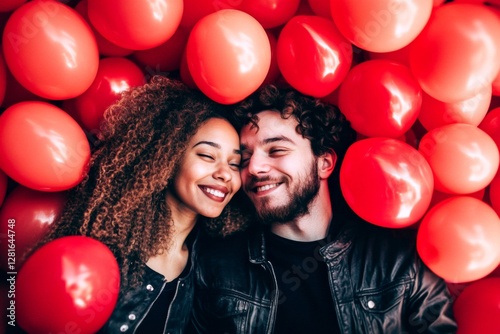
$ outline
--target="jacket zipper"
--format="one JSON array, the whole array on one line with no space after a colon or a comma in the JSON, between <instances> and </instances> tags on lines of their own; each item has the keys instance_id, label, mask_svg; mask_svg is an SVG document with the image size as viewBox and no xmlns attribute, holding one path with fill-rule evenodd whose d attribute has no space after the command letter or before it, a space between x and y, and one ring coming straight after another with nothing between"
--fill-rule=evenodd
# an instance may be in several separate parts
<instances>
[{"instance_id":1,"label":"jacket zipper","mask_svg":"<svg viewBox=\"0 0 500 334\"><path fill-rule=\"evenodd\" d=\"M173 305L177 297L179 289L180 284L182 284L182 280L178 279L174 296L171 303L170 304L167 313L166 321L164 327L163 333L166 333L167 329L167 326L168 322L171 312L172 305Z\"/></svg>"},{"instance_id":2,"label":"jacket zipper","mask_svg":"<svg viewBox=\"0 0 500 334\"><path fill-rule=\"evenodd\" d=\"M136 333L137 328L139 327L141 323L145 318L149 312L153 305L159 297L164 289L167 283L165 278L159 293L156 296L152 303L150 303L146 311L143 315L138 321L134 329L133 333Z\"/></svg>"},{"instance_id":3,"label":"jacket zipper","mask_svg":"<svg viewBox=\"0 0 500 334\"><path fill-rule=\"evenodd\" d=\"M277 306L276 304L278 300L279 296L278 285L274 269L270 261L265 261L266 266L270 272L271 274L274 285L274 297L271 301L271 310L270 321L268 322L269 326L267 332L269 334L273 334L276 318Z\"/></svg>"}]
</instances>

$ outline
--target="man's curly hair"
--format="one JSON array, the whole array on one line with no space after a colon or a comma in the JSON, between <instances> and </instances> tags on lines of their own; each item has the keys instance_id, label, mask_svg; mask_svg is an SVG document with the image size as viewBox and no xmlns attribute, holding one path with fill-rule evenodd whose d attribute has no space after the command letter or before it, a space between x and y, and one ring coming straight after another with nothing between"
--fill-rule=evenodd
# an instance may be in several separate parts
<instances>
[{"instance_id":1,"label":"man's curly hair","mask_svg":"<svg viewBox=\"0 0 500 334\"><path fill-rule=\"evenodd\" d=\"M80 184L70 191L67 203L58 221L53 224L50 231L39 244L43 244L59 237L71 235L85 235L101 241L111 249L120 265L123 284L137 285L144 269L145 262L150 258L168 249L173 227L171 212L166 203L166 191L172 184L189 140L204 123L214 117L227 119L224 108L209 99L199 91L190 89L179 81L156 75L149 83L126 92L119 101L106 111L100 134L100 140L91 157L88 173ZM201 218L202 224L215 234L227 235L244 228L247 221L238 209L238 201L233 200L217 219Z\"/></svg>"},{"instance_id":2,"label":"man's curly hair","mask_svg":"<svg viewBox=\"0 0 500 334\"><path fill-rule=\"evenodd\" d=\"M297 133L310 140L312 150L316 157L332 150L339 156L342 157L349 146L352 144L356 137L355 131L351 128L350 124L345 117L336 106L322 102L321 100L304 95L290 88L279 88L273 85L269 85L260 89L236 106L234 110L234 117L239 131L243 125L251 124L258 129L258 113L265 110L271 110L278 111L283 119L287 119L291 117L295 118L298 123L296 129Z\"/></svg>"}]
</instances>

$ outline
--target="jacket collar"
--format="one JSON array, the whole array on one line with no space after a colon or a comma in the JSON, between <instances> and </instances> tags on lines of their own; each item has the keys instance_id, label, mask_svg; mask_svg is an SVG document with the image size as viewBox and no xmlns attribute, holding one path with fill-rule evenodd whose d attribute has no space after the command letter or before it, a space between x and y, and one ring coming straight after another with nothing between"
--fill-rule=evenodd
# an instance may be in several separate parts
<instances>
[{"instance_id":1,"label":"jacket collar","mask_svg":"<svg viewBox=\"0 0 500 334\"><path fill-rule=\"evenodd\" d=\"M320 250L321 255L326 259L333 259L343 254L351 246L353 238L357 225L354 221L344 222L338 219L334 219L330 225L328 237L330 240L327 245L323 246ZM266 231L269 228L260 226L248 231L248 243L249 261L252 263L259 264L267 262L265 237Z\"/></svg>"}]
</instances>

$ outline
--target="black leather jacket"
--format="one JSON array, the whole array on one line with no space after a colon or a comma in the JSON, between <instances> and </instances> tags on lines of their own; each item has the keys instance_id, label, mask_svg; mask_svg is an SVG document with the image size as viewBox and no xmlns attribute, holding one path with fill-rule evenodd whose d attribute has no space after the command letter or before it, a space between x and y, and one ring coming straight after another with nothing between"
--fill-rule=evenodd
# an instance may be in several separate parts
<instances>
[{"instance_id":1,"label":"black leather jacket","mask_svg":"<svg viewBox=\"0 0 500 334\"><path fill-rule=\"evenodd\" d=\"M167 282L165 281L164 276L152 270L146 270L141 285L134 289L128 291L124 294L122 293L111 316L99 333L136 333L139 325L147 315L153 304L163 290ZM184 333L187 325L193 304L194 278L194 263L196 256L198 234L197 231L194 240L190 246L190 259L191 267L189 271L185 276L178 279L174 298L168 309L167 320L163 329L163 333L174 334L179 334Z\"/></svg>"},{"instance_id":2,"label":"black leather jacket","mask_svg":"<svg viewBox=\"0 0 500 334\"><path fill-rule=\"evenodd\" d=\"M319 252L326 262L329 272L330 291L336 308L336 316L342 333L398 333L456 333L456 326L452 312L452 303L445 282L425 267L416 254L414 231L382 229L364 222L349 222L346 227L331 233L333 241L320 248ZM278 303L277 279L271 263L266 259L265 234L260 231L254 231L246 235L239 235L221 242L206 244L200 252L196 272L195 300L190 332L203 333L273 333Z\"/></svg>"}]
</instances>

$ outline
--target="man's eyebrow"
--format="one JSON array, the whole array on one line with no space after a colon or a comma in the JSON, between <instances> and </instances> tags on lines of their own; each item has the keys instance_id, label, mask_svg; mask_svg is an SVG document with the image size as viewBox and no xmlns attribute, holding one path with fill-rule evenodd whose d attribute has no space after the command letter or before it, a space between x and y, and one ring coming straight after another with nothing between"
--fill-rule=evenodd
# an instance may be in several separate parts
<instances>
[{"instance_id":1,"label":"man's eyebrow","mask_svg":"<svg viewBox=\"0 0 500 334\"><path fill-rule=\"evenodd\" d=\"M278 142L287 142L293 144L295 144L295 142L291 139L290 138L283 135L279 136L267 138L266 138L260 142L261 145L265 145ZM242 143L240 146L241 150L243 150L247 149L247 145L246 145Z\"/></svg>"},{"instance_id":2,"label":"man's eyebrow","mask_svg":"<svg viewBox=\"0 0 500 334\"><path fill-rule=\"evenodd\" d=\"M217 143L209 141L200 141L193 145L193 148L200 145L205 144L213 147L219 149L221 149L221 145ZM237 149L235 149L234 148L233 153L242 155L241 154L241 150Z\"/></svg>"}]
</instances>

